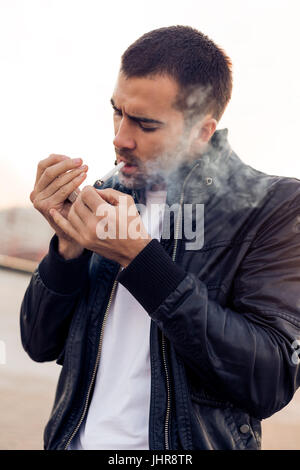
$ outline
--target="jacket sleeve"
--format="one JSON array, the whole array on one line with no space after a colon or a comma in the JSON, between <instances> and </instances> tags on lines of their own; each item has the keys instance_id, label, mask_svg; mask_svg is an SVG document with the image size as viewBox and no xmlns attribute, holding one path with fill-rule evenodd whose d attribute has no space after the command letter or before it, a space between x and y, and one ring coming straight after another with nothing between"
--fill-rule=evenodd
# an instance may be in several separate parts
<instances>
[{"instance_id":1,"label":"jacket sleeve","mask_svg":"<svg viewBox=\"0 0 300 470\"><path fill-rule=\"evenodd\" d=\"M119 276L119 281L136 297L172 344L185 363L194 371L204 384L223 394L235 404L261 419L270 416L287 404L300 384L300 375L292 344L296 339L300 339L300 224L298 205L294 202L276 212L256 236L234 279L230 304L227 308L210 299L206 285L194 275L186 272L174 263L157 240L152 240Z\"/></svg>"},{"instance_id":2,"label":"jacket sleeve","mask_svg":"<svg viewBox=\"0 0 300 470\"><path fill-rule=\"evenodd\" d=\"M73 313L84 287L88 281L88 266L91 252L86 249L78 259L66 260L59 255L57 248L58 240L55 234L50 243L49 251L33 274L29 285L26 291L21 305L20 320L21 338L23 347L30 357L37 362L51 361L57 359L63 351Z\"/></svg>"}]
</instances>

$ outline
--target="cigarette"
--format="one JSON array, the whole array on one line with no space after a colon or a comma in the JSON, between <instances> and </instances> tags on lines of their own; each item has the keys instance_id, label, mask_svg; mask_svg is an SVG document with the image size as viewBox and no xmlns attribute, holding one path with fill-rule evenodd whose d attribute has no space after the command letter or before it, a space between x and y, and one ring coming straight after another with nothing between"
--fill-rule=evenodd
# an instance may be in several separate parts
<instances>
[{"instance_id":1,"label":"cigarette","mask_svg":"<svg viewBox=\"0 0 300 470\"><path fill-rule=\"evenodd\" d=\"M103 185L106 181L116 174L118 173L118 172L125 164L124 162L120 162L120 163L107 173L100 179L96 181L96 184L99 186ZM74 203L78 195L79 194L75 191L74 191L69 195L68 200L72 203Z\"/></svg>"}]
</instances>

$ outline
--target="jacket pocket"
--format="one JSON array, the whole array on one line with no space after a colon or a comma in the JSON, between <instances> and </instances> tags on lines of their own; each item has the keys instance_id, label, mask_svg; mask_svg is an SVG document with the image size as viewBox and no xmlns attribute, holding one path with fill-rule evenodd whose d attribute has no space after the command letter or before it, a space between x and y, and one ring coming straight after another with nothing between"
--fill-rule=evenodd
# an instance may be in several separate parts
<instances>
[{"instance_id":1,"label":"jacket pocket","mask_svg":"<svg viewBox=\"0 0 300 470\"><path fill-rule=\"evenodd\" d=\"M256 418L251 417L247 412L238 408L232 407L226 409L225 415L227 424L231 431L233 437L237 444L241 444L243 449L250 450L261 450L261 426L260 421Z\"/></svg>"},{"instance_id":2,"label":"jacket pocket","mask_svg":"<svg viewBox=\"0 0 300 470\"><path fill-rule=\"evenodd\" d=\"M192 416L191 417L193 440L195 450L207 449L212 450L256 450L260 449L260 422L252 417L245 411L235 407L229 402L213 395L208 395L205 391L191 393Z\"/></svg>"}]
</instances>

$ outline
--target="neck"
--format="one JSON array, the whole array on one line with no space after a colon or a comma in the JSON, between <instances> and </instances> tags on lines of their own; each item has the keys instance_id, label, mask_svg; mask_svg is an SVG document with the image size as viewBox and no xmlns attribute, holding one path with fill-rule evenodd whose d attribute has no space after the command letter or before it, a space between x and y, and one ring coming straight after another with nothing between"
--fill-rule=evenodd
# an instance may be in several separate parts
<instances>
[{"instance_id":1,"label":"neck","mask_svg":"<svg viewBox=\"0 0 300 470\"><path fill-rule=\"evenodd\" d=\"M166 188L166 183L164 182L160 183L155 183L150 185L149 188L150 191L158 191L165 190Z\"/></svg>"}]
</instances>

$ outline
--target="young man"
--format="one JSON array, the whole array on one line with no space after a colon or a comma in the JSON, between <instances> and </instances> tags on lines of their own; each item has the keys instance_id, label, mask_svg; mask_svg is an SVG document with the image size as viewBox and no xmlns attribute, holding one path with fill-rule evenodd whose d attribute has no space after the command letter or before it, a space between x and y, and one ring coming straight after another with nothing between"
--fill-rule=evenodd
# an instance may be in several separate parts
<instances>
[{"instance_id":1,"label":"young man","mask_svg":"<svg viewBox=\"0 0 300 470\"><path fill-rule=\"evenodd\" d=\"M23 346L34 361L56 360L62 367L53 409L44 434L46 449L258 449L261 441L260 421L278 411L290 401L299 384L298 362L292 345L300 335L299 272L300 258L300 235L298 227L298 203L300 199L299 180L266 175L244 164L231 149L227 141L227 130L216 131L216 126L231 96L232 82L230 61L223 51L201 33L189 27L178 26L158 29L142 36L123 54L119 76L111 101L114 110L115 148L117 160L126 162L118 177L109 180L105 188L86 186L72 205L65 198L84 181L86 167L64 156L52 155L39 163L31 201L56 231L47 254L33 275L21 306L21 331ZM155 203L166 203L164 217L150 210ZM98 229L111 222L115 224L114 236ZM135 203L147 204L140 215ZM177 210L168 218L168 209L176 204Z\"/></svg>"}]
</instances>

